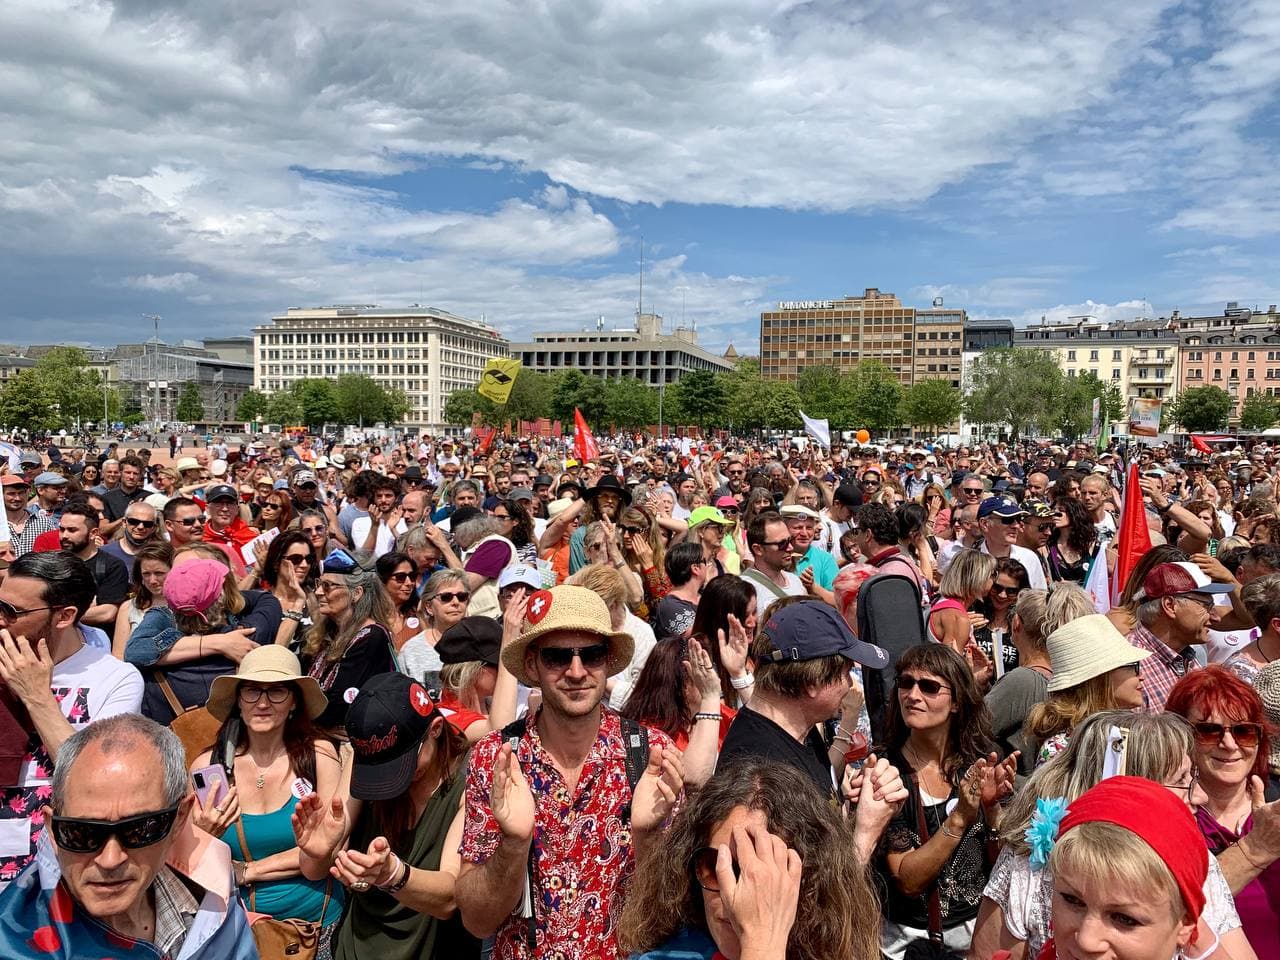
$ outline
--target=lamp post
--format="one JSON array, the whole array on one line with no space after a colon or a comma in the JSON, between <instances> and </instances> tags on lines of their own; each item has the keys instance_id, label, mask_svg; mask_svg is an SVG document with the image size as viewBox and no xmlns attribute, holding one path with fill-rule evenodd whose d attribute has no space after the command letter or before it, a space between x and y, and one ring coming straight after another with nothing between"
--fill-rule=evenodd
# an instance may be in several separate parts
<instances>
[{"instance_id":1,"label":"lamp post","mask_svg":"<svg viewBox=\"0 0 1280 960\"><path fill-rule=\"evenodd\" d=\"M155 348L152 372L153 395L152 428L154 432L158 432L160 428L159 421L160 406L159 393L159 367L160 363L159 352L158 324L161 317L157 315L143 315L143 320L152 320L154 328L153 344Z\"/></svg>"}]
</instances>

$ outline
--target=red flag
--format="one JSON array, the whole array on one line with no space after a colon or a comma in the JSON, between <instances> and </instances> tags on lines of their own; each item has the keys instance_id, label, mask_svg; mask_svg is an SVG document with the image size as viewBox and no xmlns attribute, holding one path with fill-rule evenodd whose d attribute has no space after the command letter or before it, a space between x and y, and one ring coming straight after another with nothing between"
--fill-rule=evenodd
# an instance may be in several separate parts
<instances>
[{"instance_id":1,"label":"red flag","mask_svg":"<svg viewBox=\"0 0 1280 960\"><path fill-rule=\"evenodd\" d=\"M585 464L590 461L596 461L599 457L598 445L579 409L575 407L574 413L575 423L575 432L574 447L576 456L580 463Z\"/></svg>"},{"instance_id":2,"label":"red flag","mask_svg":"<svg viewBox=\"0 0 1280 960\"><path fill-rule=\"evenodd\" d=\"M1112 588L1117 599L1140 558L1152 549L1142 491L1139 482L1139 465L1135 462L1130 464L1124 491L1124 500L1117 540L1117 558Z\"/></svg>"},{"instance_id":3,"label":"red flag","mask_svg":"<svg viewBox=\"0 0 1280 960\"><path fill-rule=\"evenodd\" d=\"M473 437L477 443L477 453L482 455L487 454L494 441L497 432L496 428L473 428Z\"/></svg>"},{"instance_id":4,"label":"red flag","mask_svg":"<svg viewBox=\"0 0 1280 960\"><path fill-rule=\"evenodd\" d=\"M1193 447L1198 451L1202 453L1212 455L1213 451L1205 441L1196 435L1190 435L1190 439Z\"/></svg>"}]
</instances>

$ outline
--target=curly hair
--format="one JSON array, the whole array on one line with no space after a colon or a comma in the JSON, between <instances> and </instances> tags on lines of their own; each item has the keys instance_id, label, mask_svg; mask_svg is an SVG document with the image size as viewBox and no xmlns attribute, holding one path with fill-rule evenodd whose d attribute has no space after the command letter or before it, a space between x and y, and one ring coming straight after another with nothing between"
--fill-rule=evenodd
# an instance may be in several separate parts
<instances>
[{"instance_id":1,"label":"curly hair","mask_svg":"<svg viewBox=\"0 0 1280 960\"><path fill-rule=\"evenodd\" d=\"M969 665L958 653L943 644L925 643L910 648L903 653L896 667L897 675L914 670L934 675L947 684L956 710L950 717L944 772L950 782L956 783L964 770L981 757L985 757L996 748L991 714L975 682ZM885 735L886 745L897 752L901 751L911 733L902 716L900 697L895 694L890 699Z\"/></svg>"},{"instance_id":2,"label":"curly hair","mask_svg":"<svg viewBox=\"0 0 1280 960\"><path fill-rule=\"evenodd\" d=\"M638 864L618 928L618 941L624 955L655 949L686 928L708 932L703 893L696 882L690 864L695 851L708 845L713 832L737 809L762 812L768 829L799 854L803 867L796 918L787 943L786 960L865 960L879 956L880 912L876 895L856 854L851 827L805 774L787 765L756 758L739 760L720 770L684 807L661 842Z\"/></svg>"},{"instance_id":3,"label":"curly hair","mask_svg":"<svg viewBox=\"0 0 1280 960\"><path fill-rule=\"evenodd\" d=\"M1051 545L1056 545L1064 541L1069 548L1084 556L1093 554L1097 538L1096 528L1086 509L1078 499L1064 496L1058 498L1054 505L1055 512L1062 512L1066 517L1068 525L1064 528L1055 527L1051 537Z\"/></svg>"}]
</instances>

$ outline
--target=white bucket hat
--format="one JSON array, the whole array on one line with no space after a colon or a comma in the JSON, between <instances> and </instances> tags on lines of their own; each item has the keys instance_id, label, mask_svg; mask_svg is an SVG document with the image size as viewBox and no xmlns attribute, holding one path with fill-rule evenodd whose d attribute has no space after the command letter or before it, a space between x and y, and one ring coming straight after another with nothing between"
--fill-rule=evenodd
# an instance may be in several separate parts
<instances>
[{"instance_id":1,"label":"white bucket hat","mask_svg":"<svg viewBox=\"0 0 1280 960\"><path fill-rule=\"evenodd\" d=\"M1053 673L1048 685L1048 693L1065 690L1107 673L1114 669L1139 662L1151 656L1150 652L1131 645L1104 614L1092 614L1075 619L1053 631L1046 640Z\"/></svg>"}]
</instances>

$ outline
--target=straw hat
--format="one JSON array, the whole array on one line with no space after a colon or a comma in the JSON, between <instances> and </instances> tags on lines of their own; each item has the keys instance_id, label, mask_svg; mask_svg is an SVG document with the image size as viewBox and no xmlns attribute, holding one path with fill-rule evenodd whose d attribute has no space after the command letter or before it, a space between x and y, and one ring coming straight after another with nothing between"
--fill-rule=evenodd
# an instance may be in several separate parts
<instances>
[{"instance_id":1,"label":"straw hat","mask_svg":"<svg viewBox=\"0 0 1280 960\"><path fill-rule=\"evenodd\" d=\"M1268 722L1274 726L1280 726L1280 661L1264 666L1256 675L1253 682L1254 687L1262 701ZM1280 738L1272 737L1270 743L1269 765L1274 770L1280 770Z\"/></svg>"},{"instance_id":2,"label":"straw hat","mask_svg":"<svg viewBox=\"0 0 1280 960\"><path fill-rule=\"evenodd\" d=\"M325 710L328 700L315 678L303 675L297 656L286 647L271 643L252 649L242 660L236 673L217 677L213 681L206 707L218 720L226 720L236 700L239 682L276 683L291 682L300 690L308 717L314 719Z\"/></svg>"},{"instance_id":3,"label":"straw hat","mask_svg":"<svg viewBox=\"0 0 1280 960\"><path fill-rule=\"evenodd\" d=\"M607 667L607 676L617 675L629 665L634 653L634 640L628 633L613 631L609 611L602 598L592 591L580 586L560 585L547 590L536 591L528 598L524 623L519 638L502 650L502 662L518 681L527 686L538 687L538 683L527 674L524 667L525 653L531 643L549 634L560 631L579 631L593 633L609 641L610 651Z\"/></svg>"},{"instance_id":4,"label":"straw hat","mask_svg":"<svg viewBox=\"0 0 1280 960\"><path fill-rule=\"evenodd\" d=\"M1053 673L1048 685L1049 693L1068 689L1117 668L1145 660L1151 656L1150 652L1131 645L1105 615L1093 614L1074 619L1051 633L1046 640Z\"/></svg>"}]
</instances>

